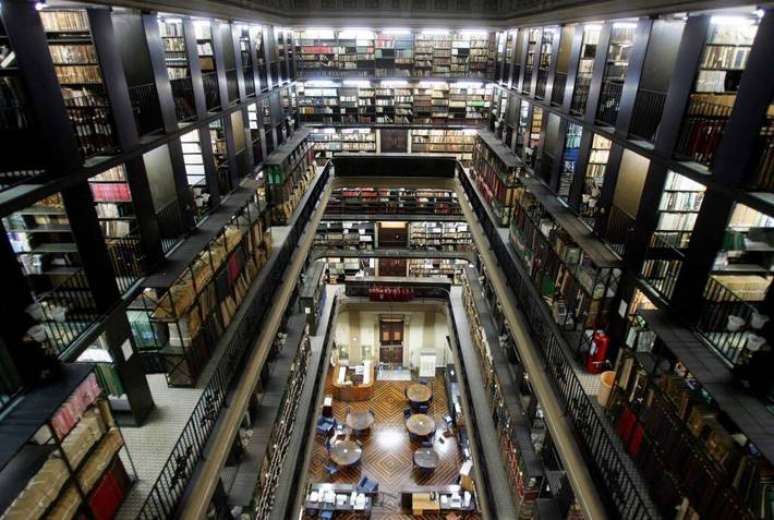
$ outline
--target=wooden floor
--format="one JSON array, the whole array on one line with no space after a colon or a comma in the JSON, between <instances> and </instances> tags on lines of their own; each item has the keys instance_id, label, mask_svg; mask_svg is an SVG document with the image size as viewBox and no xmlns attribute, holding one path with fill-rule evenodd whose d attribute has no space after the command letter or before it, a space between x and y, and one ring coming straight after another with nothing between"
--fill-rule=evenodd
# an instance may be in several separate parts
<instances>
[{"instance_id":1,"label":"wooden floor","mask_svg":"<svg viewBox=\"0 0 774 520\"><path fill-rule=\"evenodd\" d=\"M434 518L476 520L481 517L477 514L461 514L424 515L420 517L400 512L400 491L414 485L445 485L457 483L459 470L462 460L455 437L444 435L443 417L448 414L447 401L442 377L436 377L432 384L433 398L429 413L438 424L434 447L440 457L439 466L429 476L421 476L413 470L413 452L420 445L410 441L405 425L403 410L408 405L403 391L410 382L376 381L372 400L362 402L351 402L334 401L333 411L336 422L344 422L348 405L355 411L364 411L370 409L375 415L375 422L370 433L358 438L363 443L363 457L358 467L340 470L334 477L327 477L323 467L329 461L322 436L316 435L307 483L324 482L357 483L363 475L378 480L380 493L378 501L371 514L371 518L382 520L398 520L418 518ZM339 512L335 519L359 518ZM325 393L333 395L329 374Z\"/></svg>"}]
</instances>

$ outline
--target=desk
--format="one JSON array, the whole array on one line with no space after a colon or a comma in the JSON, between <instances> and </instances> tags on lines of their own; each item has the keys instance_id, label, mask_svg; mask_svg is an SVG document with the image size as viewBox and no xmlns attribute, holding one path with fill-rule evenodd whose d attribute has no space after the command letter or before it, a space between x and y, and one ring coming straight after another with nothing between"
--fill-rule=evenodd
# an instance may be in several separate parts
<instances>
[{"instance_id":1,"label":"desk","mask_svg":"<svg viewBox=\"0 0 774 520\"><path fill-rule=\"evenodd\" d=\"M429 402L432 397L432 389L427 385L416 383L409 385L406 391L406 395L411 403L422 404Z\"/></svg>"},{"instance_id":2,"label":"desk","mask_svg":"<svg viewBox=\"0 0 774 520\"><path fill-rule=\"evenodd\" d=\"M436 468L439 462L439 455L433 448L420 448L414 451L413 459L416 466L422 469L429 469L431 470Z\"/></svg>"},{"instance_id":3,"label":"desk","mask_svg":"<svg viewBox=\"0 0 774 520\"><path fill-rule=\"evenodd\" d=\"M406 427L410 433L422 437L428 436L434 433L436 429L435 421L430 416L423 414L413 414L406 421Z\"/></svg>"},{"instance_id":4,"label":"desk","mask_svg":"<svg viewBox=\"0 0 774 520\"><path fill-rule=\"evenodd\" d=\"M476 511L475 499L473 493L464 490L458 485L442 485L440 486L414 486L401 491L401 505L404 510L410 510L416 515L420 515L424 511ZM434 498L430 499L432 493Z\"/></svg>"},{"instance_id":5,"label":"desk","mask_svg":"<svg viewBox=\"0 0 774 520\"><path fill-rule=\"evenodd\" d=\"M364 412L351 412L346 416L345 423L353 432L361 432L370 429L370 428L374 422L374 416L369 410Z\"/></svg>"},{"instance_id":6,"label":"desk","mask_svg":"<svg viewBox=\"0 0 774 520\"><path fill-rule=\"evenodd\" d=\"M334 392L334 397L342 401L363 401L368 400L372 397L374 389L374 365L367 361L360 365L355 366L335 365L333 382Z\"/></svg>"},{"instance_id":7,"label":"desk","mask_svg":"<svg viewBox=\"0 0 774 520\"><path fill-rule=\"evenodd\" d=\"M412 493L411 508L414 515L422 515L424 511L440 511L440 503L438 495L436 494L431 495L431 492L418 492L416 493Z\"/></svg>"},{"instance_id":8,"label":"desk","mask_svg":"<svg viewBox=\"0 0 774 520\"><path fill-rule=\"evenodd\" d=\"M369 494L356 492L355 486L348 484L320 483L311 485L304 501L304 508L309 511L370 511L372 507L372 498Z\"/></svg>"},{"instance_id":9,"label":"desk","mask_svg":"<svg viewBox=\"0 0 774 520\"><path fill-rule=\"evenodd\" d=\"M330 450L330 457L333 462L342 467L350 466L359 462L362 456L362 449L356 442L349 440L343 440L335 443Z\"/></svg>"}]
</instances>

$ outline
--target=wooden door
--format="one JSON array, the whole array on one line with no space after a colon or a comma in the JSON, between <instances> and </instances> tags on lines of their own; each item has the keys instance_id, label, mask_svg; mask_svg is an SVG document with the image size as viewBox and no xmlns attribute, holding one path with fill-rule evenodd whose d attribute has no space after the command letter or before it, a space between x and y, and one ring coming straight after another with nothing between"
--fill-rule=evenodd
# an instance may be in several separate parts
<instances>
[{"instance_id":1,"label":"wooden door","mask_svg":"<svg viewBox=\"0 0 774 520\"><path fill-rule=\"evenodd\" d=\"M399 259L385 258L378 259L379 265L378 272L379 276L404 277L407 275L407 259L403 258Z\"/></svg>"},{"instance_id":2,"label":"wooden door","mask_svg":"<svg viewBox=\"0 0 774 520\"><path fill-rule=\"evenodd\" d=\"M380 141L381 153L408 153L408 132L404 129L380 129Z\"/></svg>"}]
</instances>

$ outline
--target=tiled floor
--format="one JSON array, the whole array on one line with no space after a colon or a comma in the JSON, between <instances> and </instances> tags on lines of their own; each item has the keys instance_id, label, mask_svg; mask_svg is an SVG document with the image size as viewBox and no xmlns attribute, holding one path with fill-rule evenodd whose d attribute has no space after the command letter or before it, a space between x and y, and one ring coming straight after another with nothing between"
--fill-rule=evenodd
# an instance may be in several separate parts
<instances>
[{"instance_id":1,"label":"tiled floor","mask_svg":"<svg viewBox=\"0 0 774 520\"><path fill-rule=\"evenodd\" d=\"M138 474L138 479L121 508L117 517L119 520L136 518L147 496L156 480L202 393L201 389L181 388L168 388L164 374L154 374L146 376L155 402L156 408L142 427L122 427L122 433Z\"/></svg>"},{"instance_id":2,"label":"tiled floor","mask_svg":"<svg viewBox=\"0 0 774 520\"><path fill-rule=\"evenodd\" d=\"M376 419L370 433L359 438L363 445L363 458L357 467L350 469L341 469L332 478L326 475L323 467L329 460L322 436L316 436L309 472L309 482L357 483L362 476L366 475L379 481L379 499L371 515L371 519L388 520L398 520L416 518L447 518L449 515L417 517L400 512L400 491L415 485L447 485L456 483L462 460L455 437L444 433L443 427L439 426L435 437L434 448L440 456L439 465L431 475L421 476L413 468L413 451L420 445L410 441L405 425L403 410L408 405L403 392L409 382L387 381L376 381L373 397L369 401L359 402L334 401L333 412L337 422L344 422L348 406L354 411L372 410ZM433 398L429 413L435 420L437 425L443 424L443 416L449 412L442 377L436 377L433 382ZM478 519L478 514L457 517L457 518ZM331 393L330 375L326 392ZM349 517L340 513L337 519L348 519Z\"/></svg>"}]
</instances>

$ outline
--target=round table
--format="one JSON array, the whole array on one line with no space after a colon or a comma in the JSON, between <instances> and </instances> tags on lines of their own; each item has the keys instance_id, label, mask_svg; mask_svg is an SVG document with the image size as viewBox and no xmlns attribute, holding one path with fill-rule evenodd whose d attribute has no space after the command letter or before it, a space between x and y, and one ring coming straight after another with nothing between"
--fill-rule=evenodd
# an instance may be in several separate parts
<instances>
[{"instance_id":1,"label":"round table","mask_svg":"<svg viewBox=\"0 0 774 520\"><path fill-rule=\"evenodd\" d=\"M422 469L435 469L439 462L439 455L433 448L420 448L414 451L413 459L416 466Z\"/></svg>"},{"instance_id":2,"label":"round table","mask_svg":"<svg viewBox=\"0 0 774 520\"><path fill-rule=\"evenodd\" d=\"M369 429L374 424L374 416L369 410L364 412L351 412L346 416L345 423L347 427L354 431L364 431Z\"/></svg>"},{"instance_id":3,"label":"round table","mask_svg":"<svg viewBox=\"0 0 774 520\"><path fill-rule=\"evenodd\" d=\"M330 459L339 466L350 466L360 461L362 454L362 449L356 442L349 440L344 440L336 443L330 449Z\"/></svg>"},{"instance_id":4,"label":"round table","mask_svg":"<svg viewBox=\"0 0 774 520\"><path fill-rule=\"evenodd\" d=\"M434 433L436 429L435 421L430 416L423 414L413 414L406 421L406 426L409 432L420 437L425 437Z\"/></svg>"},{"instance_id":5,"label":"round table","mask_svg":"<svg viewBox=\"0 0 774 520\"><path fill-rule=\"evenodd\" d=\"M432 397L432 389L428 386L423 384L416 383L409 385L406 391L407 398L413 403L422 404L429 402Z\"/></svg>"}]
</instances>

